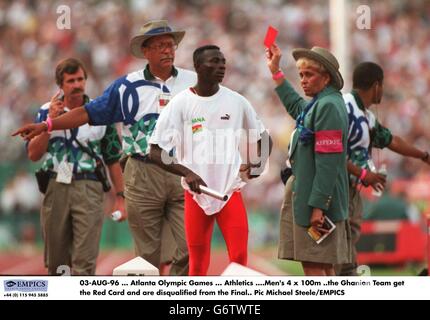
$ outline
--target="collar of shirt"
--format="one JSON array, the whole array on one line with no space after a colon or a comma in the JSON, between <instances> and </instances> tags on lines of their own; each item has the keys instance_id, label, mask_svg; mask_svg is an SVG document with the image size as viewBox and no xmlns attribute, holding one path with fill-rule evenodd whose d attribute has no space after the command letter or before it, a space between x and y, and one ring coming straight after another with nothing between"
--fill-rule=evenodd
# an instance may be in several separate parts
<instances>
[{"instance_id":1,"label":"collar of shirt","mask_svg":"<svg viewBox=\"0 0 430 320\"><path fill-rule=\"evenodd\" d=\"M145 80L155 80L156 78L151 72L149 68L149 64L147 64L144 70L144 76ZM177 77L178 73L178 71L173 65L171 74L173 77Z\"/></svg>"},{"instance_id":2,"label":"collar of shirt","mask_svg":"<svg viewBox=\"0 0 430 320\"><path fill-rule=\"evenodd\" d=\"M363 111L366 111L365 107L362 100L357 91L353 90L352 89L351 94L352 94L354 98L357 103L358 107Z\"/></svg>"},{"instance_id":3,"label":"collar of shirt","mask_svg":"<svg viewBox=\"0 0 430 320\"><path fill-rule=\"evenodd\" d=\"M323 90L318 93L318 99L322 98L323 97L331 94L337 92L340 94L339 90L337 90L334 86L330 85L327 85Z\"/></svg>"}]
</instances>

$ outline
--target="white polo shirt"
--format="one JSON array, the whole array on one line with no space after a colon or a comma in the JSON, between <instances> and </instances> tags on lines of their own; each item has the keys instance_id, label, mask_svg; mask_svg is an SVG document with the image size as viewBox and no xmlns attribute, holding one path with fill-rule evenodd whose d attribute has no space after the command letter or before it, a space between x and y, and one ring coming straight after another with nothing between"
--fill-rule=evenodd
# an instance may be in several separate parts
<instances>
[{"instance_id":1,"label":"white polo shirt","mask_svg":"<svg viewBox=\"0 0 430 320\"><path fill-rule=\"evenodd\" d=\"M369 151L371 147L379 148L381 149L386 147L392 142L392 135L390 130L379 123L377 119L373 113L365 108L358 94L354 90L350 93L344 94L343 97L348 114L349 122L348 145L347 149L348 157L355 165L369 169L368 160L371 159L371 155Z\"/></svg>"},{"instance_id":2,"label":"white polo shirt","mask_svg":"<svg viewBox=\"0 0 430 320\"><path fill-rule=\"evenodd\" d=\"M77 128L66 130L56 130L51 133L48 144L47 150L44 156L42 167L43 171L49 171L58 172L58 166L63 161L73 164L73 173L94 173L96 166L96 159L92 156L82 150L75 140L88 149L92 150L98 157L103 159L106 164L111 164L119 160L121 153L121 147L119 138L116 129L114 125L104 126L92 126L85 124ZM39 123L47 119L49 111L50 102L46 102L40 109L35 122ZM70 111L66 106L65 111Z\"/></svg>"},{"instance_id":3,"label":"white polo shirt","mask_svg":"<svg viewBox=\"0 0 430 320\"><path fill-rule=\"evenodd\" d=\"M230 197L233 192L241 188L246 183L239 177L239 171L242 161L239 149L240 140L247 132L250 143L256 143L260 138L265 128L248 100L239 94L221 85L217 93L209 97L202 97L187 89L180 93L172 99L160 116L149 143L156 144L161 148L168 151L175 147L178 162L199 175L206 183L208 187L221 193L226 194ZM204 194L193 194L194 199L204 211L208 215L214 214L220 211L226 203ZM183 177L182 184L185 189L190 190Z\"/></svg>"},{"instance_id":4,"label":"white polo shirt","mask_svg":"<svg viewBox=\"0 0 430 320\"><path fill-rule=\"evenodd\" d=\"M118 122L122 122L123 152L128 155L132 155L136 154L145 155L149 153L149 147L148 140L155 126L161 110L159 102L167 96L173 97L173 96L196 83L197 77L195 72L179 68L172 68L172 76L165 81L154 77L149 71L148 67L145 69L136 71L129 74L116 80L105 90L103 94L85 105L87 111L89 116L91 125L104 125Z\"/></svg>"}]
</instances>

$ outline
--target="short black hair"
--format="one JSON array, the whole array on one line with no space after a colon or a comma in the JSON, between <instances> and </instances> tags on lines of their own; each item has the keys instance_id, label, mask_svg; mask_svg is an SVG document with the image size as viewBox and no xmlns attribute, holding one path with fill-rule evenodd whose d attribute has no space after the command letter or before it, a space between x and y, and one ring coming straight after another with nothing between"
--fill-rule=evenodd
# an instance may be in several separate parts
<instances>
[{"instance_id":1,"label":"short black hair","mask_svg":"<svg viewBox=\"0 0 430 320\"><path fill-rule=\"evenodd\" d=\"M87 72L83 64L80 60L73 58L68 58L63 60L62 60L57 64L55 72L55 76L56 84L59 86L61 86L63 82L64 77L64 73L71 74L72 74L76 73L79 69L80 68L83 70L85 79L87 79Z\"/></svg>"},{"instance_id":2,"label":"short black hair","mask_svg":"<svg viewBox=\"0 0 430 320\"><path fill-rule=\"evenodd\" d=\"M376 82L382 83L384 78L383 69L377 64L373 62L362 62L356 66L353 72L353 88L356 89L367 90Z\"/></svg>"},{"instance_id":3,"label":"short black hair","mask_svg":"<svg viewBox=\"0 0 430 320\"><path fill-rule=\"evenodd\" d=\"M218 46L214 45L204 45L206 46L202 46L196 49L193 54L193 61L194 65L196 65L200 63L200 59L204 51L209 50L220 50L220 48Z\"/></svg>"}]
</instances>

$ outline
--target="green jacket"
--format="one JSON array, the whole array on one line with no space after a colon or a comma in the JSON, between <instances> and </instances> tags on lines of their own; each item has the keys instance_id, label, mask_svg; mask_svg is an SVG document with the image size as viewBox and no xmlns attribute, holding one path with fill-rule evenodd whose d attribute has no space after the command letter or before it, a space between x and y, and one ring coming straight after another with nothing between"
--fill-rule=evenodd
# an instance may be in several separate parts
<instances>
[{"instance_id":1,"label":"green jacket","mask_svg":"<svg viewBox=\"0 0 430 320\"><path fill-rule=\"evenodd\" d=\"M304 126L315 133L311 142L306 144L299 141L299 130L295 131L292 142L290 160L295 180L293 187L293 210L296 224L305 227L309 227L313 207L320 208L334 222L346 220L348 216L348 192L347 151L348 117L341 93L332 86L328 86L319 93L316 102L306 115L304 119ZM285 82L276 88L276 92L290 115L296 120L308 104L291 86L286 80Z\"/></svg>"}]
</instances>

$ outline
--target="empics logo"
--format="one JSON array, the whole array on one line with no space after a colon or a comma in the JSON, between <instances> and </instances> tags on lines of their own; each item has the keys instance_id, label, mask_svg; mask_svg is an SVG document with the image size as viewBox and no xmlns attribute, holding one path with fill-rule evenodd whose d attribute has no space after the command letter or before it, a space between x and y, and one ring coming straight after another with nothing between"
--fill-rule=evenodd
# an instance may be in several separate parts
<instances>
[{"instance_id":1,"label":"empics logo","mask_svg":"<svg viewBox=\"0 0 430 320\"><path fill-rule=\"evenodd\" d=\"M13 291L28 292L47 292L48 288L48 281L46 280L24 280L14 279L12 280L4 280L4 291L7 292Z\"/></svg>"}]
</instances>

